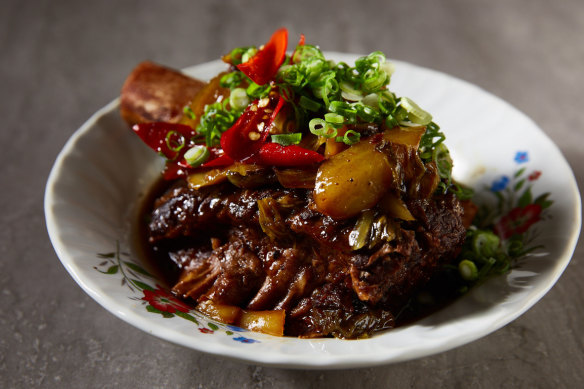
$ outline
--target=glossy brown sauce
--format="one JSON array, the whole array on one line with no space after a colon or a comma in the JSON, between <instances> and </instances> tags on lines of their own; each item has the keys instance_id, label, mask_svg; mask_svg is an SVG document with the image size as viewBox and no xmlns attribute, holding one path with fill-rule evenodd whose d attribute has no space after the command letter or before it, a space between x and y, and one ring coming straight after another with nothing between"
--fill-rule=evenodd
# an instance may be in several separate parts
<instances>
[{"instance_id":1,"label":"glossy brown sauce","mask_svg":"<svg viewBox=\"0 0 584 389\"><path fill-rule=\"evenodd\" d=\"M136 239L145 265L157 278L159 284L169 289L173 287L179 279L181 269L169 258L169 252L176 248L177 244L167 244L163 243L151 244L148 240L149 233L148 224L156 199L166 192L173 184L173 182L160 179L153 184L144 198L139 210ZM428 316L452 303L460 295L457 282L453 281L451 273L445 271L435 275L426 286L417 292L395 317L395 327L407 325ZM185 301L195 309L196 304L191 301Z\"/></svg>"}]
</instances>

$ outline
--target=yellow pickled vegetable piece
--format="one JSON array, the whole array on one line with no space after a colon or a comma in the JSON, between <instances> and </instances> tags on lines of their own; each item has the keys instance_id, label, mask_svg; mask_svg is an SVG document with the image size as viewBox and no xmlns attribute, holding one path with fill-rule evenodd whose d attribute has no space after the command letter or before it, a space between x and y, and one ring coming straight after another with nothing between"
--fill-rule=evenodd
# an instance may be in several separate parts
<instances>
[{"instance_id":1,"label":"yellow pickled vegetable piece","mask_svg":"<svg viewBox=\"0 0 584 389\"><path fill-rule=\"evenodd\" d=\"M284 330L285 314L285 310L275 310L271 311L243 311L238 324L241 327L249 330L277 336L283 336Z\"/></svg>"},{"instance_id":2,"label":"yellow pickled vegetable piece","mask_svg":"<svg viewBox=\"0 0 584 389\"><path fill-rule=\"evenodd\" d=\"M365 140L339 153L324 161L319 168L316 179L314 193L315 204L320 212L336 219L345 219L356 215L363 210L373 207L386 192L392 183L392 170L387 157L384 153L376 150L376 145Z\"/></svg>"}]
</instances>

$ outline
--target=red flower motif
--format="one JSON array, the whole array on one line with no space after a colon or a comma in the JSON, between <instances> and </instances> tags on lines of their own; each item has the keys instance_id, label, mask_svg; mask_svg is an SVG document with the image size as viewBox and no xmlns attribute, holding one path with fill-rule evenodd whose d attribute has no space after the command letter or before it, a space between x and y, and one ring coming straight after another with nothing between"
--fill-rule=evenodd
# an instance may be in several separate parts
<instances>
[{"instance_id":1,"label":"red flower motif","mask_svg":"<svg viewBox=\"0 0 584 389\"><path fill-rule=\"evenodd\" d=\"M198 328L201 333L208 334L213 334L214 332L213 330L206 328Z\"/></svg>"},{"instance_id":2,"label":"red flower motif","mask_svg":"<svg viewBox=\"0 0 584 389\"><path fill-rule=\"evenodd\" d=\"M541 175L542 174L541 171L535 171L528 176L529 181L534 181L538 179Z\"/></svg>"},{"instance_id":3,"label":"red flower motif","mask_svg":"<svg viewBox=\"0 0 584 389\"><path fill-rule=\"evenodd\" d=\"M178 311L185 313L190 311L190 307L179 300L158 285L155 291L143 289L144 297L141 299L146 301L153 307L161 311L165 312L174 313Z\"/></svg>"},{"instance_id":4,"label":"red flower motif","mask_svg":"<svg viewBox=\"0 0 584 389\"><path fill-rule=\"evenodd\" d=\"M494 232L503 239L507 239L511 236L521 234L527 231L531 225L539 221L542 208L539 204L530 204L524 207L518 207L513 209L499 220L494 227Z\"/></svg>"}]
</instances>

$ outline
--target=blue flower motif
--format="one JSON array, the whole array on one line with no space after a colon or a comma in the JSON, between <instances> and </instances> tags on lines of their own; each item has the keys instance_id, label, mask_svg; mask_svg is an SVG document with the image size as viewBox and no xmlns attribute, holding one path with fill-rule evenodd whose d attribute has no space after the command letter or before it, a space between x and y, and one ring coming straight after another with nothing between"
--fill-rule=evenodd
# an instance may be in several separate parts
<instances>
[{"instance_id":1,"label":"blue flower motif","mask_svg":"<svg viewBox=\"0 0 584 389\"><path fill-rule=\"evenodd\" d=\"M501 177L493 182L490 189L493 192L498 192L504 190L507 186L510 180L509 177L505 176L501 176Z\"/></svg>"},{"instance_id":2,"label":"blue flower motif","mask_svg":"<svg viewBox=\"0 0 584 389\"><path fill-rule=\"evenodd\" d=\"M248 338L247 338L240 336L241 337L237 337L233 338L234 341L238 341L242 343L249 343L247 344L256 343L260 343L260 341L254 339Z\"/></svg>"},{"instance_id":3,"label":"blue flower motif","mask_svg":"<svg viewBox=\"0 0 584 389\"><path fill-rule=\"evenodd\" d=\"M236 326L230 325L226 325L226 327L230 330L234 332L246 332L246 330L242 328Z\"/></svg>"},{"instance_id":4,"label":"blue flower motif","mask_svg":"<svg viewBox=\"0 0 584 389\"><path fill-rule=\"evenodd\" d=\"M514 160L519 164L528 162L529 158L528 157L528 152L524 151L518 151L515 156Z\"/></svg>"}]
</instances>

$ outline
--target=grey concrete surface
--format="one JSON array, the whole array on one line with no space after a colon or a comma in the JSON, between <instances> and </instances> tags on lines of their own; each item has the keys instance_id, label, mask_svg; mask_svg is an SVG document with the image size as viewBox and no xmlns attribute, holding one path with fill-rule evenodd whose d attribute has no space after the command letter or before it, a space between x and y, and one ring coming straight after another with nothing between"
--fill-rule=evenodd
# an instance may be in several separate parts
<instances>
[{"instance_id":1,"label":"grey concrete surface","mask_svg":"<svg viewBox=\"0 0 584 389\"><path fill-rule=\"evenodd\" d=\"M43 211L43 191L51 165L67 139L95 111L116 97L126 75L139 60L150 59L178 68L215 59L233 47L262 42L276 27L287 26L292 36L303 33L326 50L365 53L380 49L391 57L446 72L480 86L506 100L535 120L561 149L574 171L581 188L584 181L584 96L584 3L580 0L524 0L330 1L139 1L0 0L0 302L0 388L38 387L49 388L318 388L443 388L584 388L584 282L584 242L580 241L572 261L558 283L535 307L506 327L480 340L445 353L395 365L344 371L300 371L252 366L200 353L157 339L117 319L89 298L65 271L52 248L46 232Z\"/></svg>"}]
</instances>

